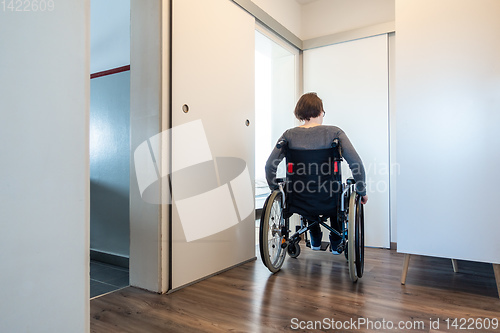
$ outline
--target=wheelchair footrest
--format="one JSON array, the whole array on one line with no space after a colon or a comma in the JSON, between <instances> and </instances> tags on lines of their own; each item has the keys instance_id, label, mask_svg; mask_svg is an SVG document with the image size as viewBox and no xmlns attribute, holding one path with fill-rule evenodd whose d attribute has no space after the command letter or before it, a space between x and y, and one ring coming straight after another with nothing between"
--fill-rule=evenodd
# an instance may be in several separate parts
<instances>
[{"instance_id":1,"label":"wheelchair footrest","mask_svg":"<svg viewBox=\"0 0 500 333\"><path fill-rule=\"evenodd\" d=\"M330 244L330 242L322 242L321 247L321 251L326 251L328 248Z\"/></svg>"},{"instance_id":2,"label":"wheelchair footrest","mask_svg":"<svg viewBox=\"0 0 500 333\"><path fill-rule=\"evenodd\" d=\"M326 251L328 248L330 244L331 243L322 241L320 249L322 251ZM306 247L312 248L311 247L311 245L309 239L306 243Z\"/></svg>"}]
</instances>

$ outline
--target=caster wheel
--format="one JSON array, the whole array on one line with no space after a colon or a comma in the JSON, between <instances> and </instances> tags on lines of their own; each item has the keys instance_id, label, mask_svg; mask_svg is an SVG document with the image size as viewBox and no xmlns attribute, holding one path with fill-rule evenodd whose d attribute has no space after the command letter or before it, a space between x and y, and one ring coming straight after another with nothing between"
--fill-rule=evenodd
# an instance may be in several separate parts
<instances>
[{"instance_id":1,"label":"caster wheel","mask_svg":"<svg viewBox=\"0 0 500 333\"><path fill-rule=\"evenodd\" d=\"M296 258L299 256L301 249L299 243L297 242L298 243L293 243L289 244L288 248L287 249L288 255L292 258Z\"/></svg>"}]
</instances>

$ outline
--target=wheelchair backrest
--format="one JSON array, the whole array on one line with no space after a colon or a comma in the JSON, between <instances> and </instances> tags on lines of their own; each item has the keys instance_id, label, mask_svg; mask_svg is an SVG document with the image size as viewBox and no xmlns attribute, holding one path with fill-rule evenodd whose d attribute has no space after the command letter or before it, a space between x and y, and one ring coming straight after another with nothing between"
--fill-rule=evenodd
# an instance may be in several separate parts
<instances>
[{"instance_id":1,"label":"wheelchair backrest","mask_svg":"<svg viewBox=\"0 0 500 333\"><path fill-rule=\"evenodd\" d=\"M330 216L336 213L339 197L342 190L342 180L340 168L341 159L340 147L312 150L303 150L287 148L285 155L287 164L287 180L285 188L286 194L286 208L289 213L296 213L308 218L315 218L320 215Z\"/></svg>"}]
</instances>

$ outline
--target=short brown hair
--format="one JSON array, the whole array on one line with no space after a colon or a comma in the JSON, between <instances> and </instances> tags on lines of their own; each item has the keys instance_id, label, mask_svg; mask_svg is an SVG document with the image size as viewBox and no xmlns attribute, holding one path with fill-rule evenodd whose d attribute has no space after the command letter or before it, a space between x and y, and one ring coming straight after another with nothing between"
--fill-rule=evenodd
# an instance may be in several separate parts
<instances>
[{"instance_id":1,"label":"short brown hair","mask_svg":"<svg viewBox=\"0 0 500 333\"><path fill-rule=\"evenodd\" d=\"M322 101L315 92L310 92L302 95L297 103L295 108L294 113L297 119L301 121L305 120L309 121L311 118L315 118L319 116L323 110L323 105Z\"/></svg>"}]
</instances>

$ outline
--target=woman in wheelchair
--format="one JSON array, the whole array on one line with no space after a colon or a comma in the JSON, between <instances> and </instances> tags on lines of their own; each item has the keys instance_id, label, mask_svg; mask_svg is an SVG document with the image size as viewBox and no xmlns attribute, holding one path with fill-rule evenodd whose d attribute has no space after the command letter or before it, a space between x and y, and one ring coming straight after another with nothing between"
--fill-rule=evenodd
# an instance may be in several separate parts
<instances>
[{"instance_id":1,"label":"woman in wheelchair","mask_svg":"<svg viewBox=\"0 0 500 333\"><path fill-rule=\"evenodd\" d=\"M322 235L320 226L329 218L330 222L330 248L332 253L339 254L339 245L342 246L344 229L343 220L337 216L340 205L345 206L343 201L340 197L345 194L340 173L340 161L343 157L348 163L354 179L347 184L355 183L351 187L359 203L364 204L368 201L365 186L365 171L362 161L345 133L336 126L322 125L325 114L322 101L315 92L302 95L297 103L294 113L297 119L304 122L301 126L289 129L283 133L268 159L265 168L267 181L270 189L279 195L278 189L287 200L282 199L283 213L280 219L285 219L288 225L288 218L294 213L298 214L309 223L312 250L320 250ZM287 160L287 175L286 182L276 179L277 167L285 156ZM282 247L288 235L281 235L287 231L280 232L276 231L271 234L280 233ZM270 264L278 270L285 259L281 259L279 267L274 264ZM277 254L270 253L267 257ZM266 264L272 272L273 269Z\"/></svg>"}]
</instances>

